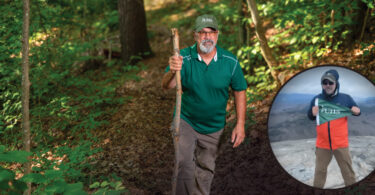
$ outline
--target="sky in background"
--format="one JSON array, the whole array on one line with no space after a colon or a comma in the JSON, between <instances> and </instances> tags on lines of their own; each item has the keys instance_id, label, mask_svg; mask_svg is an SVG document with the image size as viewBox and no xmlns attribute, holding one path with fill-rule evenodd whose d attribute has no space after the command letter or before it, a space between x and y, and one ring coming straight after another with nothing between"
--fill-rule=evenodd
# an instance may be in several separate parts
<instances>
[{"instance_id":1,"label":"sky in background","mask_svg":"<svg viewBox=\"0 0 375 195\"><path fill-rule=\"evenodd\" d=\"M321 76L328 70L332 69L336 69L339 74L340 92L348 94L354 97L364 98L365 97L375 97L375 88L374 84L370 82L367 78L356 72L349 69L336 66L320 66L310 69L306 70L296 75L287 82L279 92L280 93L293 93L312 94L316 95L322 92L322 88L320 82Z\"/></svg>"}]
</instances>

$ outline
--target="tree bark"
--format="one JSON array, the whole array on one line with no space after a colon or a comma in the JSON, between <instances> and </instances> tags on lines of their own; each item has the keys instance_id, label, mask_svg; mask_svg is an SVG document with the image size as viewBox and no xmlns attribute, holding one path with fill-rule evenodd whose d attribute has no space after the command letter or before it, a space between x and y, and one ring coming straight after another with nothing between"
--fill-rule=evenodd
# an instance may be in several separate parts
<instances>
[{"instance_id":1,"label":"tree bark","mask_svg":"<svg viewBox=\"0 0 375 195\"><path fill-rule=\"evenodd\" d=\"M362 40L364 33L367 23L367 20L370 13L370 7L367 7L366 13L365 16L361 30L360 36L358 42L360 43Z\"/></svg>"},{"instance_id":2,"label":"tree bark","mask_svg":"<svg viewBox=\"0 0 375 195\"><path fill-rule=\"evenodd\" d=\"M264 58L269 68L270 68L272 77L274 78L278 85L279 87L280 83L280 82L277 76L277 72L274 69L278 64L274 57L273 57L271 48L268 45L267 39L266 39L265 35L265 31L262 25L262 22L259 16L258 10L256 5L255 0L247 0L247 2L249 9L251 13L252 21L254 22L256 33L256 35L260 43L261 51Z\"/></svg>"},{"instance_id":3,"label":"tree bark","mask_svg":"<svg viewBox=\"0 0 375 195\"><path fill-rule=\"evenodd\" d=\"M243 0L238 0L237 3L237 10L240 17L239 16L238 27L238 47L242 47L245 43L246 45L246 35L247 35L246 31L246 27L247 25L243 23L244 14L243 9Z\"/></svg>"},{"instance_id":4,"label":"tree bark","mask_svg":"<svg viewBox=\"0 0 375 195\"><path fill-rule=\"evenodd\" d=\"M146 19L143 0L118 0L119 17L121 49L121 54L124 66L129 63L134 63L136 60L131 56L136 56L143 57L151 55L151 50L148 39L147 32L146 23Z\"/></svg>"},{"instance_id":5,"label":"tree bark","mask_svg":"<svg viewBox=\"0 0 375 195\"><path fill-rule=\"evenodd\" d=\"M21 82L22 88L22 127L24 138L23 137L24 143L24 150L30 152L30 145L31 141L30 134L30 130L29 107L30 86L29 75L29 22L30 4L29 0L23 0L23 19L22 42L22 84ZM31 165L30 161L24 164L24 175L31 173ZM31 183L27 183L28 189L23 193L25 194L30 195L31 191Z\"/></svg>"},{"instance_id":6,"label":"tree bark","mask_svg":"<svg viewBox=\"0 0 375 195\"><path fill-rule=\"evenodd\" d=\"M332 8L330 16L331 20L331 36L330 38L331 48L333 48L333 43L334 31L334 27L335 17L334 19L335 14L335 10L333 9ZM334 5L335 1L336 0L332 0L332 5Z\"/></svg>"}]
</instances>

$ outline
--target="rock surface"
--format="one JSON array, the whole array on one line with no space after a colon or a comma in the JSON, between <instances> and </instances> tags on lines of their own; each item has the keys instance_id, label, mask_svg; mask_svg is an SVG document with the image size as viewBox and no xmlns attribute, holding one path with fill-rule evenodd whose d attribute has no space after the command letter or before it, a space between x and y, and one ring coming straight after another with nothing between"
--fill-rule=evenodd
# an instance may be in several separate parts
<instances>
[{"instance_id":1,"label":"rock surface","mask_svg":"<svg viewBox=\"0 0 375 195\"><path fill-rule=\"evenodd\" d=\"M303 139L301 140L292 140L276 142L272 142L271 146L274 153L281 166L292 176L303 183L312 186L313 182L315 165L315 139ZM375 168L375 136L351 136L349 139L349 149L352 159L352 166L356 176L356 181L360 181L372 172ZM335 158L333 158L328 167L327 180L324 189L334 189L344 187L344 182L342 178L341 173Z\"/></svg>"}]
</instances>

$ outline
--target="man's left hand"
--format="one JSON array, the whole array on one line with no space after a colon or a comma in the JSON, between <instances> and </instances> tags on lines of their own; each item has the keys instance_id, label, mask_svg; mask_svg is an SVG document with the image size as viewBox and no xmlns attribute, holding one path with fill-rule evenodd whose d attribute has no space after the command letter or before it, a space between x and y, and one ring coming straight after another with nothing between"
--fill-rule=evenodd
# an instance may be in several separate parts
<instances>
[{"instance_id":1,"label":"man's left hand","mask_svg":"<svg viewBox=\"0 0 375 195\"><path fill-rule=\"evenodd\" d=\"M237 124L234 129L233 129L231 138L231 142L234 143L233 146L233 148L235 148L239 146L243 141L245 137L245 134L244 125L239 125Z\"/></svg>"},{"instance_id":2,"label":"man's left hand","mask_svg":"<svg viewBox=\"0 0 375 195\"><path fill-rule=\"evenodd\" d=\"M352 113L355 115L359 115L360 114L360 110L357 106L353 106L351 109Z\"/></svg>"}]
</instances>

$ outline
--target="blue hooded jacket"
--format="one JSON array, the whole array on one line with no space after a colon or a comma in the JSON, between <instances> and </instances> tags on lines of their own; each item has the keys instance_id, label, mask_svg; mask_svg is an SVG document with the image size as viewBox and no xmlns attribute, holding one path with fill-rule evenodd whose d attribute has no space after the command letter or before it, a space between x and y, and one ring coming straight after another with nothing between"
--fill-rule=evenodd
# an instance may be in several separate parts
<instances>
[{"instance_id":1,"label":"blue hooded jacket","mask_svg":"<svg viewBox=\"0 0 375 195\"><path fill-rule=\"evenodd\" d=\"M312 107L314 106L316 97L317 98L322 99L330 102L334 104L347 107L351 109L354 106L358 107L357 105L350 95L344 93L340 93L339 91L340 87L339 79L339 75L337 71L333 69L326 71L323 75L321 79L322 82L326 76L329 75L333 75L336 83L336 88L333 94L330 95L326 94L325 90L323 88L321 93L317 95L311 100L310 105L308 112L308 116L311 120L315 120L316 118L312 113Z\"/></svg>"}]
</instances>

